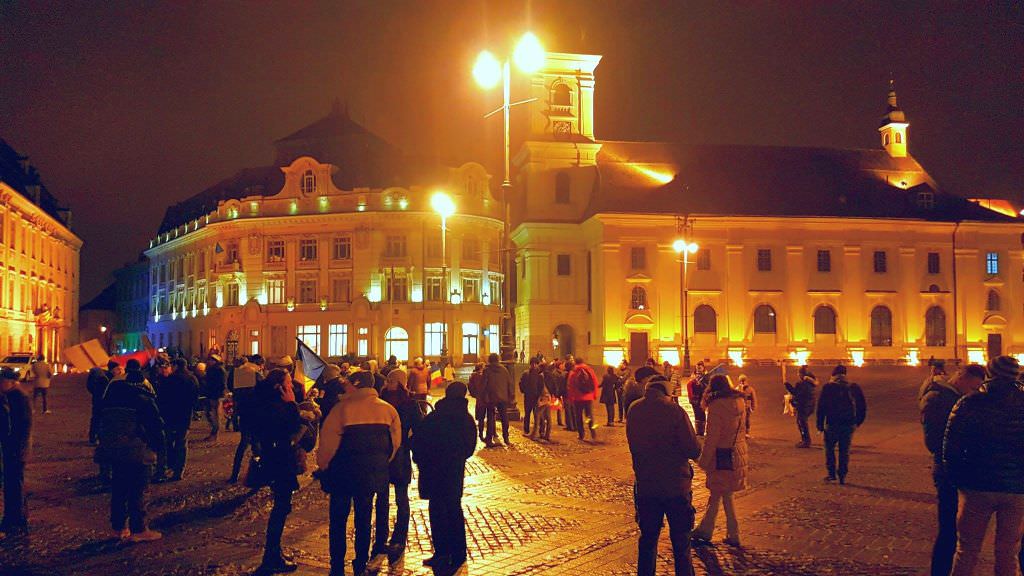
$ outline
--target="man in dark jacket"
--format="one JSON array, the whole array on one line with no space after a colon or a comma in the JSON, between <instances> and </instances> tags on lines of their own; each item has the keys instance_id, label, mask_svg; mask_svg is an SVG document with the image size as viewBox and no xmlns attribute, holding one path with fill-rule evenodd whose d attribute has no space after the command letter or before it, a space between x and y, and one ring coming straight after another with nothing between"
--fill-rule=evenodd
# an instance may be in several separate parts
<instances>
[{"instance_id":1,"label":"man in dark jacket","mask_svg":"<svg viewBox=\"0 0 1024 576\"><path fill-rule=\"evenodd\" d=\"M947 382L938 374L932 374L922 386L919 405L925 444L934 457L932 475L937 494L938 530L932 553L931 576L949 576L957 543L956 524L958 501L957 490L945 472L942 461L944 435L950 414L959 398L978 390L985 379L985 370L981 365L971 364L960 370L954 378Z\"/></svg>"},{"instance_id":2,"label":"man in dark jacket","mask_svg":"<svg viewBox=\"0 0 1024 576\"><path fill-rule=\"evenodd\" d=\"M7 367L0 369L0 458L2 462L4 497L3 519L0 523L0 533L8 534L21 533L27 530L27 515L24 486L24 472L29 454L32 413L30 400L18 386L18 374Z\"/></svg>"},{"instance_id":3,"label":"man in dark jacket","mask_svg":"<svg viewBox=\"0 0 1024 576\"><path fill-rule=\"evenodd\" d=\"M531 416L536 414L536 405L542 389L544 386L544 378L539 359L535 357L530 360L529 369L521 374L519 384L519 388L524 397L524 413L523 417L524 425L524 435L530 434L530 430Z\"/></svg>"},{"instance_id":4,"label":"man in dark jacket","mask_svg":"<svg viewBox=\"0 0 1024 576\"><path fill-rule=\"evenodd\" d=\"M164 426L153 395L143 384L145 377L136 367L127 371L124 379L111 382L102 403L99 426L99 443L95 456L96 461L111 466L111 526L117 538L137 542L157 540L162 537L161 533L149 529L146 523L145 494L148 483L150 466L156 462L157 454L162 451L164 442Z\"/></svg>"},{"instance_id":5,"label":"man in dark jacket","mask_svg":"<svg viewBox=\"0 0 1024 576\"><path fill-rule=\"evenodd\" d=\"M166 455L166 465L171 471L170 481L181 481L187 458L187 435L191 424L193 411L199 396L198 382L188 369L185 358L176 358L173 363L173 371L168 374L166 368L162 368L161 376L155 386L158 409L164 421L167 439ZM168 480L165 470L162 468L157 470L155 482L161 482Z\"/></svg>"},{"instance_id":6,"label":"man in dark jacket","mask_svg":"<svg viewBox=\"0 0 1024 576\"><path fill-rule=\"evenodd\" d=\"M453 572L466 561L467 548L464 516L461 505L464 483L465 461L474 454L476 443L475 429L472 416L468 413L467 388L462 382L454 382L447 387L445 397L437 403L434 411L426 416L414 432L412 439L412 455L419 469L419 492L421 497L429 501L428 509L434 550L434 555L422 563L438 572Z\"/></svg>"},{"instance_id":7,"label":"man in dark jacket","mask_svg":"<svg viewBox=\"0 0 1024 576\"><path fill-rule=\"evenodd\" d=\"M989 361L987 368L989 377L979 392L961 397L950 414L943 447L943 461L946 472L958 491L959 503L957 522L958 543L952 570L952 574L972 574L992 516L996 515L995 574L1017 574L1019 549L1024 525L1024 460L1021 456L1024 445L1024 395L1019 380L1019 365L1015 357L999 356Z\"/></svg>"},{"instance_id":8,"label":"man in dark jacket","mask_svg":"<svg viewBox=\"0 0 1024 576\"><path fill-rule=\"evenodd\" d=\"M792 397L791 404L794 409L798 429L801 439L795 446L799 448L808 448L812 445L808 422L815 409L815 394L816 380L805 364L799 369L797 382L792 385L786 382L785 387Z\"/></svg>"},{"instance_id":9,"label":"man in dark jacket","mask_svg":"<svg viewBox=\"0 0 1024 576\"><path fill-rule=\"evenodd\" d=\"M210 425L210 432L206 440L216 441L220 429L221 403L226 391L227 373L219 355L211 354L208 361L202 390L202 394L205 398L204 413L207 420Z\"/></svg>"},{"instance_id":10,"label":"man in dark jacket","mask_svg":"<svg viewBox=\"0 0 1024 576\"><path fill-rule=\"evenodd\" d=\"M640 531L638 547L638 576L654 576L657 555L657 545L664 517L668 519L676 576L692 576L694 571L690 554L690 532L694 525L695 512L692 506L692 488L693 469L690 461L698 458L701 450L692 424L683 408L669 399L667 388L669 384L663 376L657 375L649 379L644 397L631 405L627 419L626 432L635 475L634 487L636 518Z\"/></svg>"},{"instance_id":11,"label":"man in dark jacket","mask_svg":"<svg viewBox=\"0 0 1024 576\"><path fill-rule=\"evenodd\" d=\"M510 444L507 408L511 405L515 393L513 380L507 368L501 364L498 354L492 352L488 358L488 364L484 370L481 382L481 399L487 407L487 436L485 441L488 448L496 445L496 416L501 419L503 440L506 445Z\"/></svg>"},{"instance_id":12,"label":"man in dark jacket","mask_svg":"<svg viewBox=\"0 0 1024 576\"><path fill-rule=\"evenodd\" d=\"M106 391L110 378L105 370L99 367L95 367L89 370L87 378L87 389L91 397L91 413L88 437L90 444L95 445L98 441L98 424L99 412L102 398Z\"/></svg>"},{"instance_id":13,"label":"man in dark jacket","mask_svg":"<svg viewBox=\"0 0 1024 576\"><path fill-rule=\"evenodd\" d=\"M374 553L387 552L392 559L400 557L406 546L410 516L409 486L412 478L412 470L410 440L413 431L423 419L423 415L417 403L399 378L389 378L381 394L381 398L393 406L398 413L401 423L401 441L397 452L389 465L389 482L394 488L397 511L394 529L388 542L389 497L391 491L387 488L376 496L376 521Z\"/></svg>"},{"instance_id":14,"label":"man in dark jacket","mask_svg":"<svg viewBox=\"0 0 1024 576\"><path fill-rule=\"evenodd\" d=\"M861 388L855 383L849 382L847 378L847 368L843 365L837 365L832 372L832 379L823 386L817 408L817 429L824 433L824 438L827 472L826 482L834 482L838 478L840 484L844 484L848 469L850 447L854 431L864 422L866 415L866 402ZM836 465L836 449L838 445L838 471Z\"/></svg>"}]
</instances>

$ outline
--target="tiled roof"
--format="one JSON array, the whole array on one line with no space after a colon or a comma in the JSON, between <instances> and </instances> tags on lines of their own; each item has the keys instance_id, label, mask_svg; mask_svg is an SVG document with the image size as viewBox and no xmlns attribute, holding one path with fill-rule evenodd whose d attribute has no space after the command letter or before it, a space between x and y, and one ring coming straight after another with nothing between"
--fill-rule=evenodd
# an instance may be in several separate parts
<instances>
[{"instance_id":1,"label":"tiled roof","mask_svg":"<svg viewBox=\"0 0 1024 576\"><path fill-rule=\"evenodd\" d=\"M16 151L4 140L0 138L0 180L30 201L36 204L48 214L66 226L68 213L67 209L61 206L58 201L47 189L42 183L39 174L33 166L23 166L27 158ZM30 186L38 186L39 197L37 202L30 190Z\"/></svg>"}]
</instances>

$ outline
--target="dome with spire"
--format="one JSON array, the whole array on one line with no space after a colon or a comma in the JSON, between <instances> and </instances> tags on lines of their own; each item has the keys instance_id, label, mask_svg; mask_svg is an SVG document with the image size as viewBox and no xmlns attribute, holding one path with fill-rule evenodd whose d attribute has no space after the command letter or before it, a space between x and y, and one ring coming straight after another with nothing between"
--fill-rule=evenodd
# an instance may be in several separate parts
<instances>
[{"instance_id":1,"label":"dome with spire","mask_svg":"<svg viewBox=\"0 0 1024 576\"><path fill-rule=\"evenodd\" d=\"M890 79L889 85L889 89L887 97L887 111L881 120L880 126L885 126L893 122L906 123L905 113L899 108L897 101L897 96L894 84L894 79Z\"/></svg>"}]
</instances>

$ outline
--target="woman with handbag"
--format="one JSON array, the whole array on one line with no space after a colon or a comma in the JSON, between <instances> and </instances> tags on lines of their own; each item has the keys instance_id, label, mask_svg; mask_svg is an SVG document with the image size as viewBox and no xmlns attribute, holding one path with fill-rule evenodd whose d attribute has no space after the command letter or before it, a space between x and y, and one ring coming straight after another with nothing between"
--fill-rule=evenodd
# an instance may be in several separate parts
<instances>
[{"instance_id":1,"label":"woman with handbag","mask_svg":"<svg viewBox=\"0 0 1024 576\"><path fill-rule=\"evenodd\" d=\"M707 428L703 448L697 464L706 471L706 484L710 491L708 506L701 522L692 535L693 544L705 545L710 543L720 502L725 510L727 534L724 543L739 547L739 527L733 503L733 493L746 488L748 448L744 432L746 412L745 395L733 389L726 375L716 375L711 378L707 398Z\"/></svg>"}]
</instances>

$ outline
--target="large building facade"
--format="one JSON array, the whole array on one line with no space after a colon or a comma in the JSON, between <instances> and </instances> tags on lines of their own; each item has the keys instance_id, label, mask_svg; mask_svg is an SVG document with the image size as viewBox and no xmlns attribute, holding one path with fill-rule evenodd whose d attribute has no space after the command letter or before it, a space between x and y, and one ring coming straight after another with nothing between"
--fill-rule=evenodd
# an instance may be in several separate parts
<instances>
[{"instance_id":1,"label":"large building facade","mask_svg":"<svg viewBox=\"0 0 1024 576\"><path fill-rule=\"evenodd\" d=\"M76 342L78 337L79 257L82 242L70 229L71 215L43 185L37 172L28 162L28 158L19 154L4 141L0 139L0 357L15 352L30 352L44 355L48 360L59 361L61 351L67 346Z\"/></svg>"},{"instance_id":2,"label":"large building facade","mask_svg":"<svg viewBox=\"0 0 1024 576\"><path fill-rule=\"evenodd\" d=\"M215 347L231 358L241 354L281 355L295 353L297 336L324 357L440 357L444 351L458 363L473 361L498 349L503 274L500 268L501 206L491 192L490 177L480 164L469 163L453 168L427 164L405 157L336 108L325 118L275 143L277 154L272 166L245 170L170 209L149 249L149 298L148 333L155 347L177 347L187 354L203 355ZM431 196L441 190L450 195L456 206L443 242L440 216L431 209Z\"/></svg>"},{"instance_id":3,"label":"large building facade","mask_svg":"<svg viewBox=\"0 0 1024 576\"><path fill-rule=\"evenodd\" d=\"M594 362L642 361L651 357L678 363L688 347L693 359L772 360L916 363L931 358L980 360L999 353L1024 354L1024 223L1012 212L1004 215L942 190L908 151L908 123L891 86L882 123L864 128L878 131L879 145L875 150L737 146L685 146L672 143L603 141L595 137L593 103L598 55L550 54L545 68L533 77L528 138L518 153L512 239L516 246L516 298L517 348L559 355L574 353ZM676 253L673 245L678 239L697 244L695 253Z\"/></svg>"}]
</instances>

